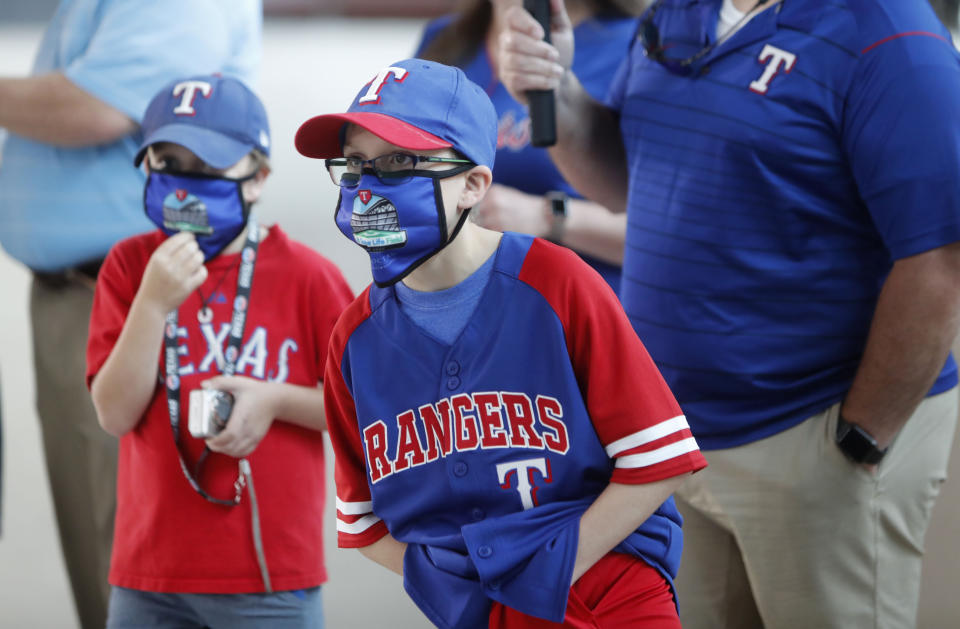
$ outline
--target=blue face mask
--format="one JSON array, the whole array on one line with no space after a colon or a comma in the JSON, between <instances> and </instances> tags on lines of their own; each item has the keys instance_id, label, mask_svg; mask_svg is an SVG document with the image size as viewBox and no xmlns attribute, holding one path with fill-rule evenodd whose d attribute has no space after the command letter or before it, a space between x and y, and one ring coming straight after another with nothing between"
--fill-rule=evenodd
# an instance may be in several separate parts
<instances>
[{"instance_id":1,"label":"blue face mask","mask_svg":"<svg viewBox=\"0 0 960 629\"><path fill-rule=\"evenodd\" d=\"M216 256L244 230L249 213L249 205L243 199L241 187L243 182L253 178L256 173L241 179L232 179L205 175L151 171L147 179L144 194L145 213L152 222L169 236L181 231L195 232L198 245L207 261Z\"/></svg>"},{"instance_id":2,"label":"blue face mask","mask_svg":"<svg viewBox=\"0 0 960 629\"><path fill-rule=\"evenodd\" d=\"M455 228L448 238L447 224L439 182L440 177L456 175L464 169L450 171L425 171L431 174L415 175L400 184L384 184L375 174L363 174L355 186L342 185L335 218L341 232L368 252L374 281L379 287L387 287L402 279L452 241L461 229L470 210L463 212Z\"/></svg>"}]
</instances>

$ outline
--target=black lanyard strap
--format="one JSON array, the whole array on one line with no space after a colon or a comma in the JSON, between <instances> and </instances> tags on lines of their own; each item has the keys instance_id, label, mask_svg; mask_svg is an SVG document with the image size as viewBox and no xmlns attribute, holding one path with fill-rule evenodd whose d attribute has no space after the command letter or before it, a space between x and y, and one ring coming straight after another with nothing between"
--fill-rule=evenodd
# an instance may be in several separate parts
<instances>
[{"instance_id":1,"label":"black lanyard strap","mask_svg":"<svg viewBox=\"0 0 960 629\"><path fill-rule=\"evenodd\" d=\"M164 335L164 348L165 384L170 422L181 468L186 478L194 490L208 501L227 506L239 505L245 483L244 475L240 472L234 484L235 496L229 500L212 497L202 488L196 479L199 475L200 469L210 450L205 447L192 473L186 463L186 454L181 443L179 429L181 413L181 404L177 331L178 327L178 309L167 314ZM241 262L238 273L236 295L234 299L229 336L222 373L228 376L234 375L244 333L259 242L259 227L252 214L247 221L247 237L241 253Z\"/></svg>"}]
</instances>

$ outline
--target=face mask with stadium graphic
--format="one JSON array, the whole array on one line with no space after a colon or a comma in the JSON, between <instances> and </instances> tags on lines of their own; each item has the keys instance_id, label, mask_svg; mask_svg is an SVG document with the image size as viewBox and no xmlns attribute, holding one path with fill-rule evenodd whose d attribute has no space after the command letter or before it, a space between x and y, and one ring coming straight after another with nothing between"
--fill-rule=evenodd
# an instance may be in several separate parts
<instances>
[{"instance_id":1,"label":"face mask with stadium graphic","mask_svg":"<svg viewBox=\"0 0 960 629\"><path fill-rule=\"evenodd\" d=\"M380 287L387 287L402 279L454 239L468 217L468 211L464 211L449 238L438 173L434 171L425 176L412 176L401 184L386 184L373 174L362 174L354 185L341 185L335 219L338 227L343 234L367 251L370 257L374 282Z\"/></svg>"},{"instance_id":2,"label":"face mask with stadium graphic","mask_svg":"<svg viewBox=\"0 0 960 629\"><path fill-rule=\"evenodd\" d=\"M241 184L256 175L235 179L195 174L151 171L147 180L144 193L144 204L146 215L155 225L169 236L181 231L195 232L197 242L207 261L216 256L240 234L246 225L250 207L243 199Z\"/></svg>"}]
</instances>

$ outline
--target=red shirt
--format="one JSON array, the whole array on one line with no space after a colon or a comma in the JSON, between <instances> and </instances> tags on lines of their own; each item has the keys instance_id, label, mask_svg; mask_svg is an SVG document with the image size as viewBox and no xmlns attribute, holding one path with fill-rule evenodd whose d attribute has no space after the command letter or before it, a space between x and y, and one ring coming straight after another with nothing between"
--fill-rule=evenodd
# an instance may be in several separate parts
<instances>
[{"instance_id":1,"label":"red shirt","mask_svg":"<svg viewBox=\"0 0 960 629\"><path fill-rule=\"evenodd\" d=\"M249 495L235 508L210 503L192 489L180 468L171 429L164 388L159 380L152 400L136 428L121 438L118 473L117 506L110 583L116 586L155 592L239 593L264 591L253 543ZM342 309L352 300L352 293L337 267L309 248L291 240L275 225L259 247L243 341L237 364L236 375L311 387L321 382L330 332ZM274 590L290 590L316 586L326 581L322 539L322 516L325 486L322 433L277 420L249 459L258 500L263 546ZM209 275L202 287L185 300L178 310L182 418L180 431L191 465L203 450L204 442L188 434L188 394L204 380L219 375L236 288L239 254L221 255L206 263ZM157 231L122 240L110 252L100 272L91 319L87 358L88 386L108 357L120 333L150 256L166 237ZM233 498L237 459L211 452L198 479L207 492L219 498ZM200 325L197 314L202 304L200 294L210 299L212 322ZM158 355L158 375L163 377L162 350ZM157 329L158 347L163 333Z\"/></svg>"}]
</instances>

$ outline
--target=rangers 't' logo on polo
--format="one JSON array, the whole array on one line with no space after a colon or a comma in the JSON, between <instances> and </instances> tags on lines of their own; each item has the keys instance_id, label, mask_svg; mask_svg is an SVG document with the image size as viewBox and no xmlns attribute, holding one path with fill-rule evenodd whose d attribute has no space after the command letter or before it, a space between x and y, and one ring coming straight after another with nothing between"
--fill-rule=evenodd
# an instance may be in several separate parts
<instances>
[{"instance_id":1,"label":"rangers 't' logo on polo","mask_svg":"<svg viewBox=\"0 0 960 629\"><path fill-rule=\"evenodd\" d=\"M770 84L774 77L782 70L786 73L790 73L796 62L797 58L795 54L783 50L769 44L766 44L762 50L758 58L759 63L766 64L764 71L760 78L752 82L749 87L751 91L760 94L766 94Z\"/></svg>"}]
</instances>

